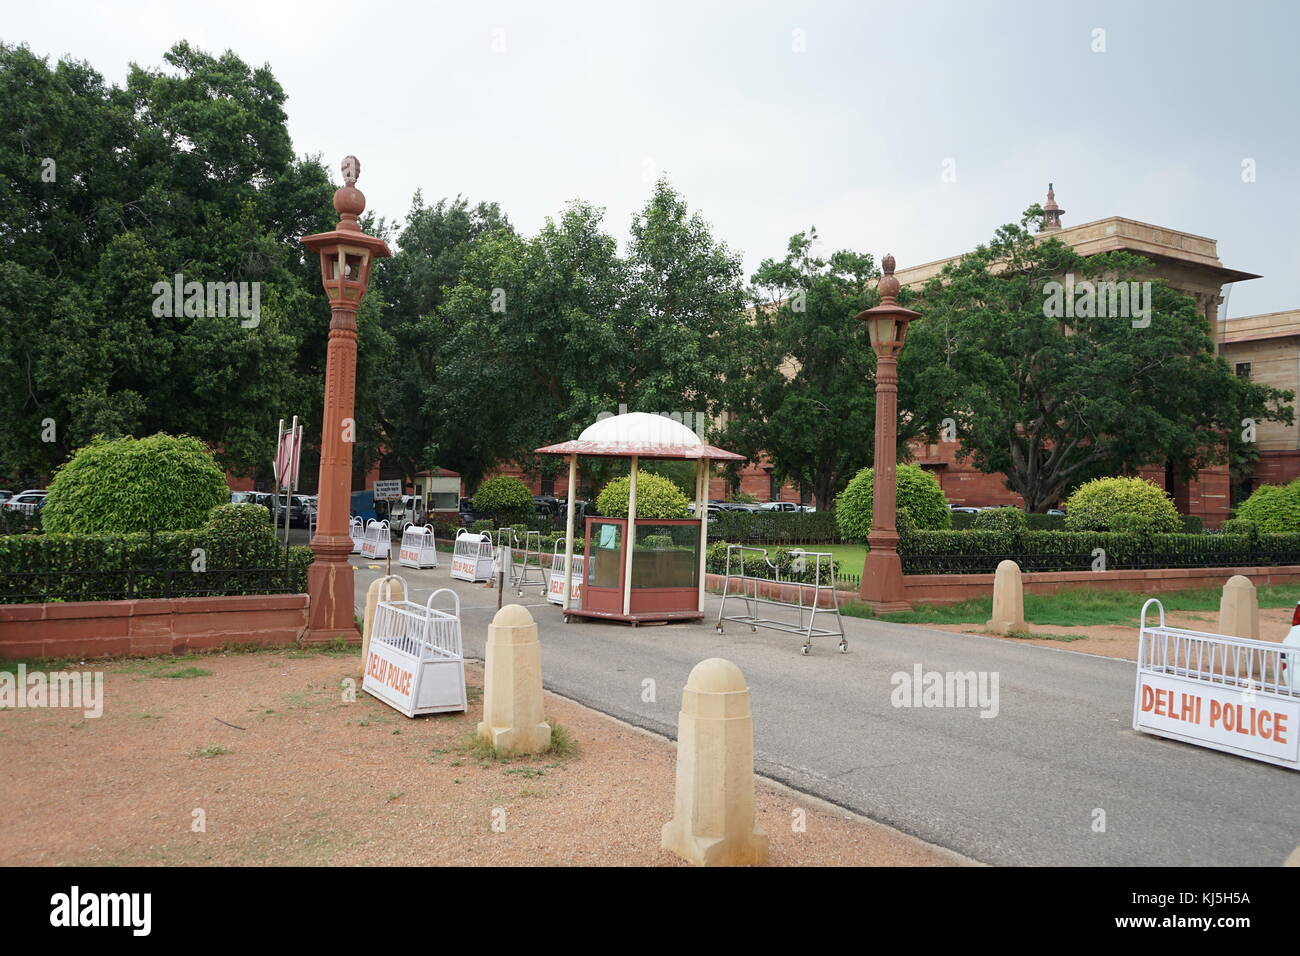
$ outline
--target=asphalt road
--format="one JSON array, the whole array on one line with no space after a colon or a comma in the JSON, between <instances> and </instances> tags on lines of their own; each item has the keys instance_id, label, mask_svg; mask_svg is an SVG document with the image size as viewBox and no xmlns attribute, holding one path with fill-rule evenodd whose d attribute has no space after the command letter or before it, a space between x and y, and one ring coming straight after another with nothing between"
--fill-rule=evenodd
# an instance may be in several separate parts
<instances>
[{"instance_id":1,"label":"asphalt road","mask_svg":"<svg viewBox=\"0 0 1300 956\"><path fill-rule=\"evenodd\" d=\"M508 588L504 600L527 605L539 623L546 689L674 739L681 689L692 666L708 657L725 657L741 667L752 690L757 768L761 773L979 861L999 865L1279 865L1300 842L1300 775L1290 770L1136 733L1131 728L1135 669L1130 662L970 635L844 617L850 652L839 654L832 640L815 641L812 655L799 655L800 637L728 623L724 635L713 629L720 599L708 599L706 623L632 627L590 620L564 625L560 612L534 586L521 598ZM997 716L981 717L979 707L894 707L895 673L913 674L917 664L925 671L980 672L997 677ZM461 597L466 655L481 659L498 592L449 579L450 555L441 555L439 568L420 571L398 567L394 551L393 571L404 576L421 604L433 588L452 586ZM384 572L355 557L359 610L370 581Z\"/></svg>"}]
</instances>

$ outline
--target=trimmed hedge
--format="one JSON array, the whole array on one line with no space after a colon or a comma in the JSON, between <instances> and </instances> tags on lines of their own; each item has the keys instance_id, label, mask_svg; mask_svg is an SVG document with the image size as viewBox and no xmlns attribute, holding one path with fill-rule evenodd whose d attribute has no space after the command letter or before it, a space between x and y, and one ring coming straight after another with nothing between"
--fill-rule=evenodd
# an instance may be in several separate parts
<instances>
[{"instance_id":1,"label":"trimmed hedge","mask_svg":"<svg viewBox=\"0 0 1300 956\"><path fill-rule=\"evenodd\" d=\"M41 603L49 601L117 600L127 597L222 596L258 593L305 593L306 573L314 554L307 546L293 546L286 551L276 540L267 523L266 534L233 534L225 528L118 535L73 535L69 534L15 535L0 537L0 603ZM203 570L194 568L201 556Z\"/></svg>"},{"instance_id":2,"label":"trimmed hedge","mask_svg":"<svg viewBox=\"0 0 1300 956\"><path fill-rule=\"evenodd\" d=\"M1176 568L1300 564L1300 534L1262 535L1257 539L1241 534L1171 534L1137 535L1115 532L1066 532L1028 531L1017 533L972 530L968 531L918 531L902 537L899 548L905 573L992 573L1001 559L1015 560L1024 571L1092 570L1095 549L1104 549L1106 569L1143 568Z\"/></svg>"},{"instance_id":3,"label":"trimmed hedge","mask_svg":"<svg viewBox=\"0 0 1300 956\"><path fill-rule=\"evenodd\" d=\"M815 584L816 572L816 561L805 562L805 571L797 573L793 572L793 557L787 547L768 551L768 558L751 551L742 551L744 572L747 576L775 580L779 571L781 581ZM728 542L719 541L709 545L706 554L706 572L722 575L726 572ZM831 583L825 576L829 569L824 562L822 568L823 577L822 584ZM733 574L737 571L737 560L733 556L732 565ZM838 563L832 558L833 570L838 573ZM769 565L768 561L775 565L775 569Z\"/></svg>"},{"instance_id":4,"label":"trimmed hedge","mask_svg":"<svg viewBox=\"0 0 1300 956\"><path fill-rule=\"evenodd\" d=\"M834 512L769 512L721 511L709 527L709 537L741 544L795 544L838 543L840 538Z\"/></svg>"},{"instance_id":5,"label":"trimmed hedge","mask_svg":"<svg viewBox=\"0 0 1300 956\"><path fill-rule=\"evenodd\" d=\"M1017 533L1028 529L1028 522L1024 512L1015 507L1001 507L982 511L975 515L974 528L978 530L995 531L1005 533Z\"/></svg>"}]
</instances>

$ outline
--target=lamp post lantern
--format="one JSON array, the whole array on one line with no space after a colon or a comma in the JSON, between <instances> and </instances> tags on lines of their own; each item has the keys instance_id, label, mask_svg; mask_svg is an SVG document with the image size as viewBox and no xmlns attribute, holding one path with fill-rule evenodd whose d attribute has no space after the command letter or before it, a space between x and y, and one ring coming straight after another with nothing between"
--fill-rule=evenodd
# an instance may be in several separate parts
<instances>
[{"instance_id":1,"label":"lamp post lantern","mask_svg":"<svg viewBox=\"0 0 1300 956\"><path fill-rule=\"evenodd\" d=\"M900 306L895 302L901 285L894 275L895 261L891 253L883 259L884 274L878 285L882 304L858 314L856 318L867 324L871 343L877 357L872 527L868 537L869 550L861 578L860 597L877 613L911 609L904 595L902 567L897 550L896 509L897 361L905 340L908 324L920 314Z\"/></svg>"},{"instance_id":2,"label":"lamp post lantern","mask_svg":"<svg viewBox=\"0 0 1300 956\"><path fill-rule=\"evenodd\" d=\"M325 643L340 639L356 640L353 570L348 558L352 548L349 527L356 368L356 313L367 290L373 260L391 255L385 241L362 232L357 219L365 208L365 197L354 185L361 171L358 159L349 155L340 165L345 185L335 192L332 203L341 218L333 231L306 236L300 241L320 258L322 281L332 312L328 341L321 440L318 517L317 530L310 544L316 556L308 571L309 625L304 643Z\"/></svg>"}]
</instances>

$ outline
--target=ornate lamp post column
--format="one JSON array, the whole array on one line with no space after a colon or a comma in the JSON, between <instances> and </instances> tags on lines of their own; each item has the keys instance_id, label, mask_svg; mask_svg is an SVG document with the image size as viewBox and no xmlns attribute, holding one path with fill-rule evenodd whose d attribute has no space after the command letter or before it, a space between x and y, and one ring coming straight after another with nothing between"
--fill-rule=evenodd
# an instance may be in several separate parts
<instances>
[{"instance_id":1,"label":"ornate lamp post column","mask_svg":"<svg viewBox=\"0 0 1300 956\"><path fill-rule=\"evenodd\" d=\"M367 290L372 260L391 255L386 243L361 231L357 218L365 210L365 197L354 185L361 171L358 159L349 155L341 165L345 185L336 191L332 202L341 219L333 231L302 237L303 245L320 256L322 281L332 312L328 344L321 441L318 520L317 531L310 544L316 556L308 572L310 617L306 643L324 643L339 639L356 640L353 569L348 559L352 547L348 528L352 471L352 446L355 439L354 409L356 368L356 313Z\"/></svg>"},{"instance_id":2,"label":"ornate lamp post column","mask_svg":"<svg viewBox=\"0 0 1300 956\"><path fill-rule=\"evenodd\" d=\"M898 305L896 300L901 285L894 275L895 261L891 253L883 259L884 275L877 286L883 301L876 307L862 312L856 318L867 323L872 346L877 356L872 528L868 537L869 549L860 584L860 597L877 613L911 609L904 596L901 562L897 552L896 507L897 360L905 340L908 323L920 314Z\"/></svg>"}]
</instances>

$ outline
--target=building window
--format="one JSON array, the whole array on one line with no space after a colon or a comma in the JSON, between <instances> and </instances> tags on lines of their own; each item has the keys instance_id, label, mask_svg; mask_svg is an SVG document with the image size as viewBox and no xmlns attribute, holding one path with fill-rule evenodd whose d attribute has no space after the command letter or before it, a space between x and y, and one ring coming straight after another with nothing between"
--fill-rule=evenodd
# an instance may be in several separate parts
<instances>
[{"instance_id":1,"label":"building window","mask_svg":"<svg viewBox=\"0 0 1300 956\"><path fill-rule=\"evenodd\" d=\"M769 494L768 496L770 501L776 501L780 499L780 488L773 471L769 470L768 474L769 484Z\"/></svg>"},{"instance_id":2,"label":"building window","mask_svg":"<svg viewBox=\"0 0 1300 956\"><path fill-rule=\"evenodd\" d=\"M1242 378L1248 379L1251 377L1252 363L1248 362L1240 362L1235 365L1236 376Z\"/></svg>"},{"instance_id":3,"label":"building window","mask_svg":"<svg viewBox=\"0 0 1300 956\"><path fill-rule=\"evenodd\" d=\"M542 478L540 484L540 495L544 497L554 497L554 479L550 478Z\"/></svg>"}]
</instances>

